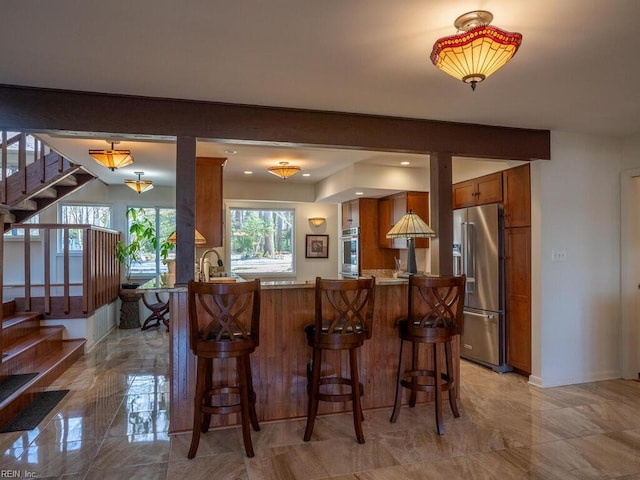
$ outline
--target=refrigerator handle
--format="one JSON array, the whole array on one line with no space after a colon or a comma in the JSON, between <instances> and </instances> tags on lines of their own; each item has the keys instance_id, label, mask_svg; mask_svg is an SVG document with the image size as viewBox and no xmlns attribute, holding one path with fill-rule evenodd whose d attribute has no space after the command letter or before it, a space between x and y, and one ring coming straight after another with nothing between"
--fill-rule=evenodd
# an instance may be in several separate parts
<instances>
[{"instance_id":1,"label":"refrigerator handle","mask_svg":"<svg viewBox=\"0 0 640 480\"><path fill-rule=\"evenodd\" d=\"M466 285L465 289L467 294L473 294L475 291L475 253L474 222L463 222L463 241L464 263L464 272L467 277Z\"/></svg>"}]
</instances>

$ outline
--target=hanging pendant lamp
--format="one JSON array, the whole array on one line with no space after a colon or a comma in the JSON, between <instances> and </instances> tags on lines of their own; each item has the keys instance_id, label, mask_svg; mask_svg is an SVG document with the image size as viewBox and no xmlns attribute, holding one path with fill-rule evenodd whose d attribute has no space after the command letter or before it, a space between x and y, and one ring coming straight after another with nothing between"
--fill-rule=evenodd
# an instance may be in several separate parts
<instances>
[{"instance_id":1,"label":"hanging pendant lamp","mask_svg":"<svg viewBox=\"0 0 640 480\"><path fill-rule=\"evenodd\" d=\"M502 67L514 56L522 42L522 35L518 33L512 33L489 25L494 17L490 12L481 10L469 12L457 18L454 25L460 33L455 35L441 38L435 42L430 58L434 65L446 73L470 85L474 91L478 82L482 82L496 71Z\"/></svg>"},{"instance_id":2,"label":"hanging pendant lamp","mask_svg":"<svg viewBox=\"0 0 640 480\"><path fill-rule=\"evenodd\" d=\"M111 149L104 149L102 150L92 149L88 152L95 161L113 171L116 169L132 164L134 159L129 150L119 150L114 149L114 145L120 142L111 141Z\"/></svg>"},{"instance_id":3,"label":"hanging pendant lamp","mask_svg":"<svg viewBox=\"0 0 640 480\"><path fill-rule=\"evenodd\" d=\"M141 180L141 176L145 172L134 172L134 174L138 175L138 180L127 179L123 182L128 186L139 194L143 193L153 188L153 183L149 180Z\"/></svg>"},{"instance_id":4,"label":"hanging pendant lamp","mask_svg":"<svg viewBox=\"0 0 640 480\"><path fill-rule=\"evenodd\" d=\"M280 162L278 166L273 166L268 168L269 172L284 179L286 179L298 173L302 169L298 166L291 165L290 166L288 162L282 161L284 162Z\"/></svg>"}]
</instances>

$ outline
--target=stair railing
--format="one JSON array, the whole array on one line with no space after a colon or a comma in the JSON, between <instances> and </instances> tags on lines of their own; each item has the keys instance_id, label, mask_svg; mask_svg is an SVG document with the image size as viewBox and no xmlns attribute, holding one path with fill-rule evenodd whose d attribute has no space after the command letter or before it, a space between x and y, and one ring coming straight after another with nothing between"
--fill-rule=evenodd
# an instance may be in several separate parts
<instances>
[{"instance_id":1,"label":"stair railing","mask_svg":"<svg viewBox=\"0 0 640 480\"><path fill-rule=\"evenodd\" d=\"M1 130L1 144L0 142L2 170L0 178L0 182L2 187L1 195L2 203L6 204L10 201L9 194L9 187L8 178L15 175L19 175L21 193L26 196L29 192L28 184L29 175L33 175L36 173L30 171L27 176L27 166L44 159L47 154L52 151L52 148L38 138L26 132L17 133ZM40 161L41 166L37 173L37 177L42 184L47 181L47 176L46 165L44 161ZM10 147L17 144L16 158L10 163ZM62 173L64 159L61 156L58 160L58 171ZM17 170L11 171L11 166L15 166ZM34 141L26 141L30 136ZM33 155L28 155L30 150Z\"/></svg>"},{"instance_id":2,"label":"stair railing","mask_svg":"<svg viewBox=\"0 0 640 480\"><path fill-rule=\"evenodd\" d=\"M13 227L24 229L24 308L31 311L33 298L42 296L44 303L44 314L52 314L52 300L62 301L62 313L70 314L80 308L83 314L90 314L102 306L115 301L118 295L120 283L120 265L115 256L115 246L120 237L120 232L84 224L17 224ZM32 280L32 272L34 261L32 261L32 232L40 230L42 245L42 257L43 278L42 283L34 284ZM81 248L81 261L72 267L70 259L76 255L71 255L70 242L72 231L77 231L77 241ZM57 267L52 275L52 251L62 255L62 274ZM57 249L56 241L59 231L62 239L60 253ZM77 279L81 269L81 282L71 282L72 272ZM36 288L43 295L33 295ZM81 298L79 306L75 300Z\"/></svg>"}]
</instances>

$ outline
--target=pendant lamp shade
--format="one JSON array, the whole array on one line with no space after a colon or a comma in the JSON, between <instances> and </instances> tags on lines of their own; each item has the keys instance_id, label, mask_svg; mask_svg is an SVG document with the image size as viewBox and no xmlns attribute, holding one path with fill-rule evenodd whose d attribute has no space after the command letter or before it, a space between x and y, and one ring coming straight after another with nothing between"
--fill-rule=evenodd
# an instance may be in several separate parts
<instances>
[{"instance_id":1,"label":"pendant lamp shade","mask_svg":"<svg viewBox=\"0 0 640 480\"><path fill-rule=\"evenodd\" d=\"M111 149L98 150L94 149L89 150L89 153L95 161L113 171L116 169L132 164L134 160L130 150L114 149L114 144L119 142L111 142Z\"/></svg>"},{"instance_id":2,"label":"pendant lamp shade","mask_svg":"<svg viewBox=\"0 0 640 480\"><path fill-rule=\"evenodd\" d=\"M522 34L509 32L489 25L494 16L488 11L475 11L464 14L456 19L454 25L461 33L451 36L440 38L435 43L430 57L433 64L446 73L470 85L474 91L478 82L483 81L502 67L514 56L522 42Z\"/></svg>"},{"instance_id":3,"label":"pendant lamp shade","mask_svg":"<svg viewBox=\"0 0 640 480\"><path fill-rule=\"evenodd\" d=\"M138 180L127 179L123 182L128 186L139 194L147 191L152 189L153 185L152 181L148 180L141 180L141 176L145 172L133 172L138 176Z\"/></svg>"},{"instance_id":4,"label":"pendant lamp shade","mask_svg":"<svg viewBox=\"0 0 640 480\"><path fill-rule=\"evenodd\" d=\"M302 169L298 166L289 165L289 162L284 162L280 162L278 166L273 166L268 168L269 172L284 179L294 175Z\"/></svg>"},{"instance_id":5,"label":"pendant lamp shade","mask_svg":"<svg viewBox=\"0 0 640 480\"><path fill-rule=\"evenodd\" d=\"M196 229L195 232L195 245L201 245L206 244L206 240L204 236ZM169 243L176 244L177 242L177 236L175 231L168 237L167 242Z\"/></svg>"}]
</instances>

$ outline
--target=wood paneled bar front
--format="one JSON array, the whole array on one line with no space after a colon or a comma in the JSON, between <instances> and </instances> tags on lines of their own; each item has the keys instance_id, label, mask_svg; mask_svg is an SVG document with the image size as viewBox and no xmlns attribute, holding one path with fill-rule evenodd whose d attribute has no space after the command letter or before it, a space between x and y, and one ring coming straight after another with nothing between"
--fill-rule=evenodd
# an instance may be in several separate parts
<instances>
[{"instance_id":1,"label":"wood paneled bar front","mask_svg":"<svg viewBox=\"0 0 640 480\"><path fill-rule=\"evenodd\" d=\"M257 397L256 409L260 422L305 417L307 412L307 364L311 357L311 349L307 344L303 328L314 320L314 283L296 283L287 285L263 285L261 295L261 314L260 345L251 356L254 385ZM388 407L390 415L395 393L395 383L400 342L395 326L396 319L406 314L407 281L398 279L382 280L377 281L372 338L360 349L360 376L364 386L363 409L370 409ZM172 290L170 307L171 317L170 341L171 399L169 434L189 431L192 427L196 361L188 346L188 304L186 287ZM339 372L343 375L348 373L348 358L345 353L329 352L324 361L323 376ZM233 381L233 365L227 360L217 360L214 369L218 379L228 376ZM350 411L351 404L321 402L319 414ZM218 416L213 415L212 426L224 426L240 423L236 415ZM456 378L459 378L459 342L455 342L453 355ZM417 401L430 401L426 395Z\"/></svg>"}]
</instances>

